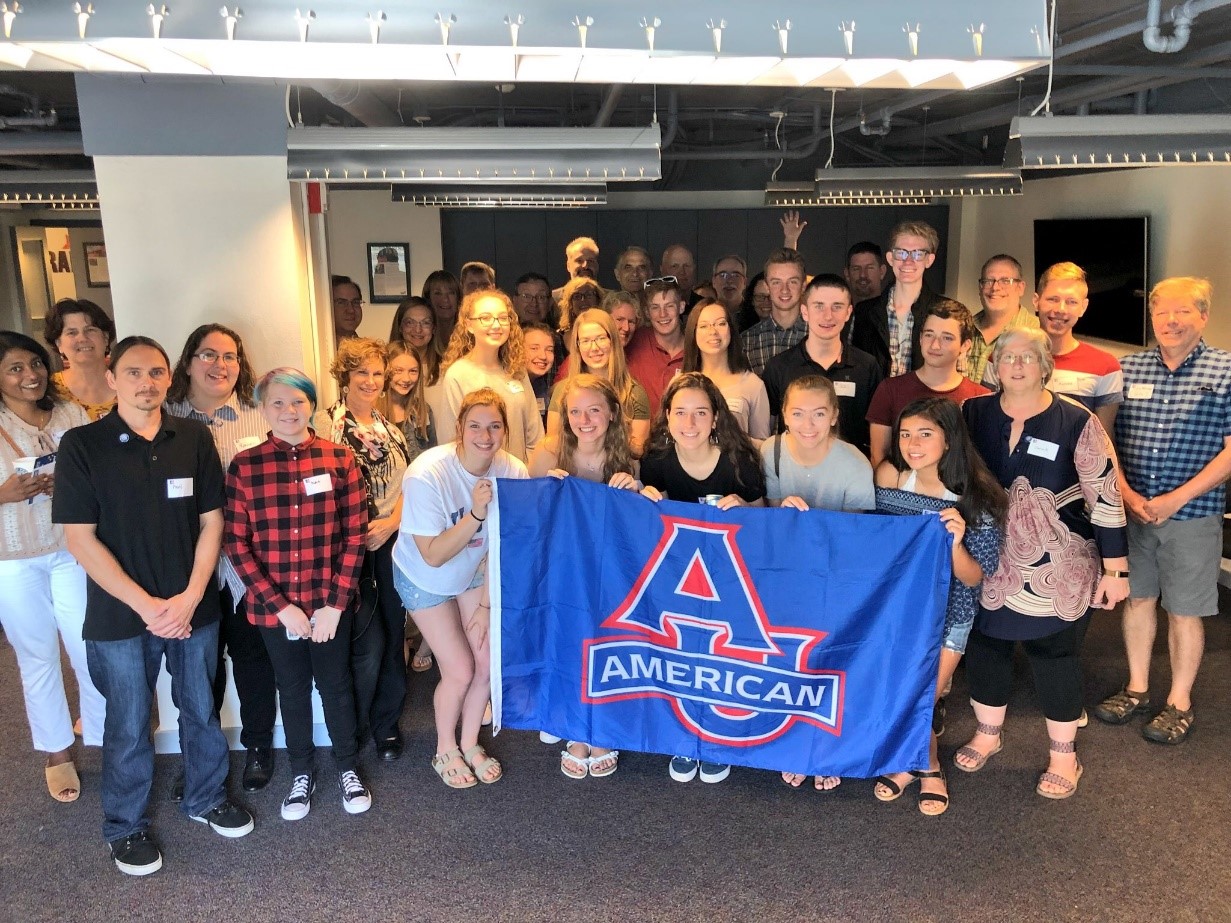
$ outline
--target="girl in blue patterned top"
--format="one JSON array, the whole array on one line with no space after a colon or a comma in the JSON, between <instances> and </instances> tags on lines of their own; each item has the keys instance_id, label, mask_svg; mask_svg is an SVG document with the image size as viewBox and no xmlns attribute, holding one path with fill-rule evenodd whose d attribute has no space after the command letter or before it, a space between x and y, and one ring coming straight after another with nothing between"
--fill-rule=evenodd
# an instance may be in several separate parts
<instances>
[{"instance_id":1,"label":"girl in blue patterned top","mask_svg":"<svg viewBox=\"0 0 1231 923\"><path fill-rule=\"evenodd\" d=\"M945 398L928 398L909 403L898 417L889 455L876 470L876 511L897 514L936 513L953 537L952 554L953 575L944 625L928 772L905 772L879 777L873 792L880 801L894 801L915 780L920 779L919 811L934 817L948 808L947 786L938 762L937 741L943 726L943 706L940 701L963 654L978 609L981 580L997 568L1007 502L1004 492L972 445L957 404Z\"/></svg>"}]
</instances>

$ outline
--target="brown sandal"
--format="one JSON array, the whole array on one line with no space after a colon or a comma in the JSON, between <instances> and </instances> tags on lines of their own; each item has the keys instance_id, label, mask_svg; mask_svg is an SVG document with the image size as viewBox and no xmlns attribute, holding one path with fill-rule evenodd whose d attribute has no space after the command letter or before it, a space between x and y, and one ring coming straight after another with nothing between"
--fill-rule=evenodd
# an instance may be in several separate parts
<instances>
[{"instance_id":1,"label":"brown sandal","mask_svg":"<svg viewBox=\"0 0 1231 923\"><path fill-rule=\"evenodd\" d=\"M57 765L44 767L47 785L50 795L56 800L63 803L75 802L80 797L80 779L73 761L69 761ZM71 793L66 796L65 792Z\"/></svg>"},{"instance_id":2,"label":"brown sandal","mask_svg":"<svg viewBox=\"0 0 1231 923\"><path fill-rule=\"evenodd\" d=\"M954 764L958 769L968 773L974 773L980 771L992 757L999 753L1003 748L1003 725L991 725L980 722L976 726L977 733L997 737L997 743L995 749L986 754L981 753L973 747L968 744L959 748L954 755ZM971 761L971 765L966 765L959 761L957 757L964 757Z\"/></svg>"}]
</instances>

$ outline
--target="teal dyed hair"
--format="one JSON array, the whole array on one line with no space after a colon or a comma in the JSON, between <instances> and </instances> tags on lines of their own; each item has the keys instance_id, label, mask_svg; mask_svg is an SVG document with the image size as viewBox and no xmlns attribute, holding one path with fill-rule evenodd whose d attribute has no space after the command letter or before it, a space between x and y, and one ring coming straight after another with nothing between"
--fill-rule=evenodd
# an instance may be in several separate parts
<instances>
[{"instance_id":1,"label":"teal dyed hair","mask_svg":"<svg viewBox=\"0 0 1231 923\"><path fill-rule=\"evenodd\" d=\"M257 403L263 403L264 395L268 387L272 384L279 384L294 388L302 392L309 400L314 413L317 408L317 391L313 382L303 371L289 367L280 367L267 372L257 383L254 390L254 396Z\"/></svg>"}]
</instances>

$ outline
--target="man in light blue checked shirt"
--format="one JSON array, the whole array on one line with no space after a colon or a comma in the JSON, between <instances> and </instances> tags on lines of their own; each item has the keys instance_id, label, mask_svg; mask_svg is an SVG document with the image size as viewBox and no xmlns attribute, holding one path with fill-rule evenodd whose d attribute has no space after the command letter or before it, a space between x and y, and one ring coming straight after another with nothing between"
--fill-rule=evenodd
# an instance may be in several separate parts
<instances>
[{"instance_id":1,"label":"man in light blue checked shirt","mask_svg":"<svg viewBox=\"0 0 1231 923\"><path fill-rule=\"evenodd\" d=\"M1208 321L1212 292L1208 280L1179 276L1161 281L1150 293L1149 304L1157 347L1122 359L1125 400L1115 422L1116 442L1124 475L1123 498L1129 521L1130 598L1124 606L1123 627L1129 670L1128 684L1094 709L1095 716L1107 723L1122 724L1149 710L1149 666L1157 622L1156 606L1160 598L1168 614L1168 636L1172 681L1164 707L1142 730L1147 740L1174 745L1186 739L1194 720L1191 693L1205 646L1202 618L1217 613L1226 479L1231 475L1231 353L1208 346L1201 336Z\"/></svg>"}]
</instances>

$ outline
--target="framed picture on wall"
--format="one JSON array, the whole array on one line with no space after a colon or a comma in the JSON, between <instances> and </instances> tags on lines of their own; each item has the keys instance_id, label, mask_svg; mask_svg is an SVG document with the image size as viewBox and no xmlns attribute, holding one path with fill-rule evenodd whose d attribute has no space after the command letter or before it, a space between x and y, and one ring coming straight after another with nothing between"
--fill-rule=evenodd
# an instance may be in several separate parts
<instances>
[{"instance_id":1,"label":"framed picture on wall","mask_svg":"<svg viewBox=\"0 0 1231 923\"><path fill-rule=\"evenodd\" d=\"M368 243L367 248L370 299L372 303L398 303L408 296L409 243Z\"/></svg>"},{"instance_id":2,"label":"framed picture on wall","mask_svg":"<svg viewBox=\"0 0 1231 923\"><path fill-rule=\"evenodd\" d=\"M105 243L100 241L94 242L83 242L82 247L87 285L94 288L109 287L110 281L106 249Z\"/></svg>"}]
</instances>

